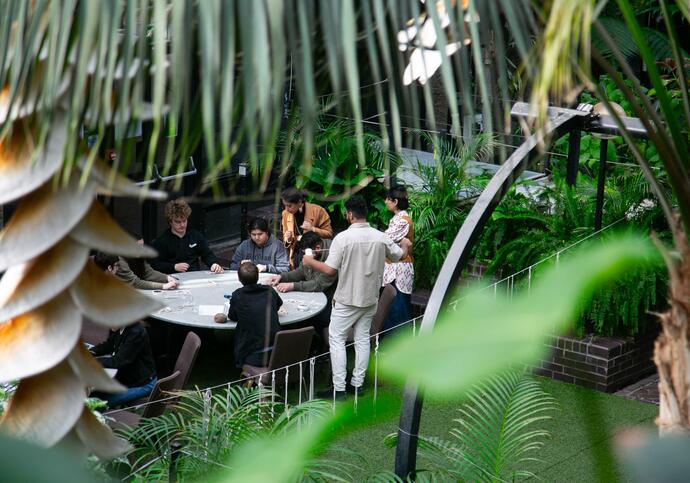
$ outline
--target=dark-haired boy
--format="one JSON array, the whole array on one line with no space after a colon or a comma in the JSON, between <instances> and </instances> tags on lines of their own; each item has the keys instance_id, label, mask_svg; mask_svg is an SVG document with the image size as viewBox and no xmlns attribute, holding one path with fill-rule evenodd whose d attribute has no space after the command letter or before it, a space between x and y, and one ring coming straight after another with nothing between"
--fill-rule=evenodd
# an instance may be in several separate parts
<instances>
[{"instance_id":1,"label":"dark-haired boy","mask_svg":"<svg viewBox=\"0 0 690 483\"><path fill-rule=\"evenodd\" d=\"M278 311L283 302L279 295L271 287L258 284L259 271L256 265L250 262L242 262L238 270L238 277L243 286L232 293L228 318L237 322L235 333L235 343L234 350L236 366L240 368L245 364L261 367L267 366L273 346L275 335L280 329Z\"/></svg>"},{"instance_id":2,"label":"dark-haired boy","mask_svg":"<svg viewBox=\"0 0 690 483\"><path fill-rule=\"evenodd\" d=\"M107 340L89 349L105 368L118 369L115 379L128 388L125 392L112 394L94 393L95 396L105 400L110 408L130 402L149 395L157 381L156 369L147 331L139 321L128 325L111 329ZM118 260L117 256L97 252L94 257L94 263L103 271L113 276L117 273Z\"/></svg>"}]
</instances>

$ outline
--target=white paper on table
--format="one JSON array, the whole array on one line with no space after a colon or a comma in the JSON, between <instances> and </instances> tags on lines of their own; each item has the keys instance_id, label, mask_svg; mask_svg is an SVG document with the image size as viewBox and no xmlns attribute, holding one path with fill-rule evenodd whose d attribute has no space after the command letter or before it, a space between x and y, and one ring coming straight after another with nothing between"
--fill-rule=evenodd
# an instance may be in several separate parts
<instances>
[{"instance_id":1,"label":"white paper on table","mask_svg":"<svg viewBox=\"0 0 690 483\"><path fill-rule=\"evenodd\" d=\"M200 305L199 308L199 315L214 315L218 313L224 313L224 306L222 305Z\"/></svg>"}]
</instances>

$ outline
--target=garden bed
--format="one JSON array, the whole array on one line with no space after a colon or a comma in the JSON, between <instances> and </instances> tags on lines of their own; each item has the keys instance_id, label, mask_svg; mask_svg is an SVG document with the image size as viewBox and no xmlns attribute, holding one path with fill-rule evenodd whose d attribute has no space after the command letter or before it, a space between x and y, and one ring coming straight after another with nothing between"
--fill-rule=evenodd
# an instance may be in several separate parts
<instances>
[{"instance_id":1,"label":"garden bed","mask_svg":"<svg viewBox=\"0 0 690 483\"><path fill-rule=\"evenodd\" d=\"M534 373L558 380L576 384L605 392L614 392L654 372L655 368L652 358L654 342L657 335L651 332L635 338L593 337L580 338L567 336L555 336L551 338L549 356L542 360L539 366L534 368Z\"/></svg>"},{"instance_id":2,"label":"garden bed","mask_svg":"<svg viewBox=\"0 0 690 483\"><path fill-rule=\"evenodd\" d=\"M581 338L570 336L552 336L548 344L550 354L542 360L538 366L533 367L534 373L557 380L575 384L604 392L614 392L655 372L655 367L652 359L654 343L658 333L649 329L646 333L633 337L604 337L590 336ZM431 291L419 290L412 293L412 307L414 316L423 316Z\"/></svg>"}]
</instances>

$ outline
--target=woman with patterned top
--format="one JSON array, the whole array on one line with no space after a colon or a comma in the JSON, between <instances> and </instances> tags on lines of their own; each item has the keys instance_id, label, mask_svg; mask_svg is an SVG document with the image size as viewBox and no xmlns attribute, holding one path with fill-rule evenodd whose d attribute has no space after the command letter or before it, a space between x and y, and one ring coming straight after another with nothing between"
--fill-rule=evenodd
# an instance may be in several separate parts
<instances>
[{"instance_id":1,"label":"woman with patterned top","mask_svg":"<svg viewBox=\"0 0 690 483\"><path fill-rule=\"evenodd\" d=\"M412 252L411 247L406 256L394 263L386 260L383 277L383 285L391 284L396 288L397 294L382 329L389 329L409 320L412 314L411 305L411 296L414 278L414 272ZM390 221L385 233L393 242L398 243L405 237L412 243L414 238L413 222L406 210L409 204L406 186L397 186L391 188L388 193L385 202L387 209L394 214Z\"/></svg>"}]
</instances>

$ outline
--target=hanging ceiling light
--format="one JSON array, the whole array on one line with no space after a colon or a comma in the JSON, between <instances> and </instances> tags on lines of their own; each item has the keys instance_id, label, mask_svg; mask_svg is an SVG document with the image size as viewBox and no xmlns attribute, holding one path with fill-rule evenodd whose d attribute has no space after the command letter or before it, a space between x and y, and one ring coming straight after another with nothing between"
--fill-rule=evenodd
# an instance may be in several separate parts
<instances>
[{"instance_id":1,"label":"hanging ceiling light","mask_svg":"<svg viewBox=\"0 0 690 483\"><path fill-rule=\"evenodd\" d=\"M425 12L418 17L408 20L406 28L398 32L397 37L399 44L399 50L404 51L411 50L408 64L403 72L403 85L409 85L416 80L423 85L433 76L440 66L443 60L443 55L449 56L455 53L464 45L468 45L471 41L468 36L461 41L448 42L443 49L437 47L438 33L430 16ZM435 5L440 27L440 32L446 33L445 31L452 21L444 0L436 0ZM468 12L469 0L461 0L461 8L465 12L464 19L465 24L472 22L478 22L479 18L476 12L472 14ZM451 7L455 7L458 0L450 0ZM420 0L424 4L426 0ZM469 30L465 25L465 31Z\"/></svg>"}]
</instances>

